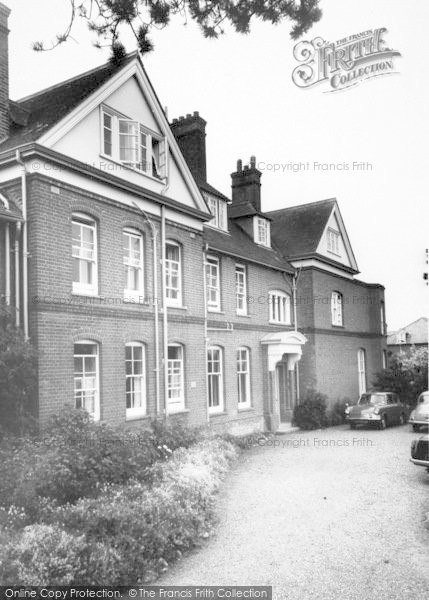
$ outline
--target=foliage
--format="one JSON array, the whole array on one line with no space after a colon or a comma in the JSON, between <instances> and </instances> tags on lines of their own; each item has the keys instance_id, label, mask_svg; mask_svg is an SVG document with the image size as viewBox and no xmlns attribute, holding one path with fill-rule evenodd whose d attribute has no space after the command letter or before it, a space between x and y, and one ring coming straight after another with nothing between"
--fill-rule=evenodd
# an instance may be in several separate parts
<instances>
[{"instance_id":1,"label":"foliage","mask_svg":"<svg viewBox=\"0 0 429 600\"><path fill-rule=\"evenodd\" d=\"M105 424L93 422L86 411L66 408L60 416L54 416L47 428L36 437L9 440L0 446L0 459L2 463L2 477L0 481L0 506L8 507L14 505L25 509L30 519L36 519L41 506L41 499L46 498L59 504L74 503L81 497L97 497L103 484L124 484L131 480L142 481L149 480L152 476L150 467L157 461L168 459L174 450L182 446L189 447L201 437L198 430L178 425L166 425L154 421L145 430L113 428Z\"/></svg>"},{"instance_id":2,"label":"foliage","mask_svg":"<svg viewBox=\"0 0 429 600\"><path fill-rule=\"evenodd\" d=\"M314 390L308 390L303 400L299 403L295 405L292 422L295 425L305 430L319 429L328 425L328 418L326 413L327 409L327 397L324 395Z\"/></svg>"},{"instance_id":3,"label":"foliage","mask_svg":"<svg viewBox=\"0 0 429 600\"><path fill-rule=\"evenodd\" d=\"M417 348L413 347L408 351L393 355L389 362L388 368L385 369L376 374L373 384L376 390L386 390L393 391L398 393L402 401L411 407L415 406L418 396L422 392L428 390L428 350L425 348Z\"/></svg>"},{"instance_id":4,"label":"foliage","mask_svg":"<svg viewBox=\"0 0 429 600\"><path fill-rule=\"evenodd\" d=\"M328 409L328 422L330 426L335 426L340 425L345 423L345 410L346 406L351 404L350 398L345 397L347 398L339 399Z\"/></svg>"},{"instance_id":5,"label":"foliage","mask_svg":"<svg viewBox=\"0 0 429 600\"><path fill-rule=\"evenodd\" d=\"M95 45L101 48L101 39L111 46L114 60L118 60L119 55L124 54L124 48L120 41L120 28L124 25L131 29L135 37L139 49L143 54L153 50L153 45L150 36L152 30L165 28L170 22L171 18L178 15L187 23L188 17L197 23L206 38L215 38L224 33L224 24L228 25L238 32L245 34L249 32L252 19L259 19L276 25L286 19L292 22L291 38L297 39L310 29L313 24L320 20L322 13L319 7L320 0L240 0L236 2L228 0L76 0L71 0L71 13L69 21L64 31L56 36L55 42L47 49L41 40L34 43L33 48L38 51L55 48L69 39L76 18L84 19L92 32L96 33L98 40Z\"/></svg>"},{"instance_id":6,"label":"foliage","mask_svg":"<svg viewBox=\"0 0 429 600\"><path fill-rule=\"evenodd\" d=\"M26 341L23 332L15 326L14 315L10 308L0 304L0 421L3 435L11 431L21 433L33 425L34 421L31 416L31 409L35 399L37 383L36 374L36 354L30 343Z\"/></svg>"},{"instance_id":7,"label":"foliage","mask_svg":"<svg viewBox=\"0 0 429 600\"><path fill-rule=\"evenodd\" d=\"M112 585L151 582L185 551L198 545L204 537L208 537L215 520L214 495L236 452L233 446L224 440L215 438L175 451L169 461L156 463L153 468L153 486L132 480L125 485L110 484L102 487L98 498L82 498L74 504L61 505L46 504L40 518L44 522L24 528L4 549L0 573L2 583L12 581L16 585L65 585L69 584L94 585Z\"/></svg>"}]
</instances>

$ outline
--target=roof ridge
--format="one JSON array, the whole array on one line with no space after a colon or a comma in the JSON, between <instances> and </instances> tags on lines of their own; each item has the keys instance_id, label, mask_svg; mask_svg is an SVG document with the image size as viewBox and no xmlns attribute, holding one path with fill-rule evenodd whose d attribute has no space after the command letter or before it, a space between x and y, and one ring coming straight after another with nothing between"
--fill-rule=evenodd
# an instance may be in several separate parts
<instances>
[{"instance_id":1,"label":"roof ridge","mask_svg":"<svg viewBox=\"0 0 429 600\"><path fill-rule=\"evenodd\" d=\"M125 61L130 59L134 56L138 56L138 50L127 54L121 62L117 65L113 65L109 60L102 64L89 70L74 76L68 79L64 80L33 93L23 97L17 100L10 100L15 103L20 104L26 102L41 95L54 90L67 84L71 83L95 73L104 69L110 64L113 70L120 68Z\"/></svg>"},{"instance_id":2,"label":"roof ridge","mask_svg":"<svg viewBox=\"0 0 429 600\"><path fill-rule=\"evenodd\" d=\"M333 198L330 198L322 200L315 201L307 203L299 204L287 207L280 209L269 211L263 211L267 214L270 214L283 212L289 210L298 208L302 208L330 202L337 202L337 200L334 196Z\"/></svg>"}]
</instances>

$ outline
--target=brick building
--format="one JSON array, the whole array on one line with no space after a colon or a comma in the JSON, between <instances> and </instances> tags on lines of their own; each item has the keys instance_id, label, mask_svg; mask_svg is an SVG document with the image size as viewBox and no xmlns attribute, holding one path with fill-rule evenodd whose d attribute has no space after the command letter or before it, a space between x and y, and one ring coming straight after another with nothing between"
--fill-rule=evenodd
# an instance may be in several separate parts
<instances>
[{"instance_id":1,"label":"brick building","mask_svg":"<svg viewBox=\"0 0 429 600\"><path fill-rule=\"evenodd\" d=\"M137 53L129 55L118 65L106 65L15 102L8 99L7 8L0 3L0 293L6 303L15 309L16 321L38 349L38 394L36 411L42 422L67 403L89 410L95 418L114 423L139 422L149 417L165 417L242 433L255 429L277 430L280 421L290 422L293 407L303 390L314 386L334 400L339 396L355 395L381 364L384 332L379 327L384 288L365 284L354 279L357 269L336 202L330 201L265 214L261 208L261 176L253 159L244 168L240 160L232 177L232 200L207 183L204 121L196 112L169 125ZM346 249L341 256L321 247L328 242ZM374 298L374 304L347 301L354 295ZM329 299L329 305L312 301L317 296ZM309 246L301 247L297 240L304 237ZM300 220L303 228L294 238Z\"/></svg>"}]
</instances>

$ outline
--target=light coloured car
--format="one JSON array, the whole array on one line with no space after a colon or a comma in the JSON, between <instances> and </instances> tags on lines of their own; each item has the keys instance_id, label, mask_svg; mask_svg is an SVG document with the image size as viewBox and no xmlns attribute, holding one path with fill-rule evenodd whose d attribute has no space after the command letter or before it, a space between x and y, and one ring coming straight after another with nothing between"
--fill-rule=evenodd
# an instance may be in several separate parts
<instances>
[{"instance_id":1,"label":"light coloured car","mask_svg":"<svg viewBox=\"0 0 429 600\"><path fill-rule=\"evenodd\" d=\"M413 431L418 432L421 427L429 428L429 391L425 391L419 395L415 409L411 413L409 418L409 422L412 426Z\"/></svg>"}]
</instances>

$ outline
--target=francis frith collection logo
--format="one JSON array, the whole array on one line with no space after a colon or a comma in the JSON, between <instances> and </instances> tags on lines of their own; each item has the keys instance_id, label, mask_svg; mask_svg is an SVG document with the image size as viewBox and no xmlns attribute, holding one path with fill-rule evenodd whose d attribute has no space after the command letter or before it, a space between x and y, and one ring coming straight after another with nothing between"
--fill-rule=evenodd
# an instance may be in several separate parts
<instances>
[{"instance_id":1,"label":"francis frith collection logo","mask_svg":"<svg viewBox=\"0 0 429 600\"><path fill-rule=\"evenodd\" d=\"M295 59L300 63L294 70L291 77L298 87L307 88L323 83L328 84L330 88L326 92L333 92L343 90L356 85L368 79L396 73L393 61L395 57L401 57L400 53L387 47L383 36L386 32L387 28L379 28L352 35L334 42L328 42L317 36L313 41L303 41L295 44L293 54Z\"/></svg>"}]
</instances>

